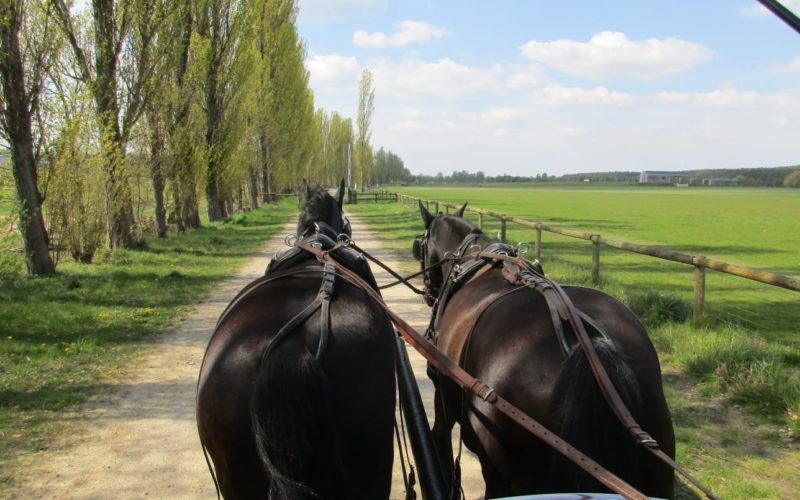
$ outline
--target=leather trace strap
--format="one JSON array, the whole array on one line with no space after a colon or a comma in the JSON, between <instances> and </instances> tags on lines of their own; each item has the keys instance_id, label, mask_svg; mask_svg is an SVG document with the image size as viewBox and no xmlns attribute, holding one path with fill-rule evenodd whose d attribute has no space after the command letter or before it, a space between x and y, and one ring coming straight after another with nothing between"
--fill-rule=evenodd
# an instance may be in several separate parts
<instances>
[{"instance_id":1,"label":"leather trace strap","mask_svg":"<svg viewBox=\"0 0 800 500\"><path fill-rule=\"evenodd\" d=\"M361 288L384 309L403 337L411 345L430 363L441 373L449 377L464 390L478 396L537 437L561 453L611 490L629 499L643 500L648 498L629 484L588 457L561 439L537 421L526 414L496 393L493 389L471 375L442 353L406 322L386 306L381 296L367 285L362 278L345 267L340 267L339 272ZM299 241L295 245L313 254L323 263L331 262L333 258L326 252Z\"/></svg>"}]
</instances>

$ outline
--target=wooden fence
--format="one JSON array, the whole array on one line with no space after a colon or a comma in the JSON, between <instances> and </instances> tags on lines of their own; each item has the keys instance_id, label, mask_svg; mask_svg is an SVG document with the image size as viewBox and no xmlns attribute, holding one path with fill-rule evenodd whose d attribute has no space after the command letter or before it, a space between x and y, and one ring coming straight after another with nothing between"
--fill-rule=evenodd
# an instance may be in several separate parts
<instances>
[{"instance_id":1,"label":"wooden fence","mask_svg":"<svg viewBox=\"0 0 800 500\"><path fill-rule=\"evenodd\" d=\"M605 237L600 234L538 222L479 208L469 207L465 211L477 214L479 227L483 229L484 217L499 219L500 225L499 239L505 243L508 222L535 230L535 242L534 247L536 258L541 259L541 237L543 231L589 241L592 243L592 280L598 280L600 272L600 258L602 245L626 251L693 266L694 270L694 289L693 312L694 317L702 316L705 300L705 286L706 268L720 272L795 291L800 291L800 280L787 276L753 269L703 256L692 255L656 246L646 245L617 240ZM430 212L433 206L433 214L443 210L446 214L461 207L436 200L428 200L395 193L399 203L416 204L421 201Z\"/></svg>"},{"instance_id":2,"label":"wooden fence","mask_svg":"<svg viewBox=\"0 0 800 500\"><path fill-rule=\"evenodd\" d=\"M380 191L358 192L355 190L348 190L348 203L355 204L367 202L372 202L377 203L381 201L398 202L400 197L397 193L385 191Z\"/></svg>"}]
</instances>

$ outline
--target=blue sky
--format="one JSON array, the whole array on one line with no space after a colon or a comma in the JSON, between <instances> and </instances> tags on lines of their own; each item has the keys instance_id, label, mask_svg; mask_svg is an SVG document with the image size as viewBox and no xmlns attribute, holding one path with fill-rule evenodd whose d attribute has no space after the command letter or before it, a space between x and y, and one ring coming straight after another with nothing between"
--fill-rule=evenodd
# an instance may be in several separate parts
<instances>
[{"instance_id":1,"label":"blue sky","mask_svg":"<svg viewBox=\"0 0 800 500\"><path fill-rule=\"evenodd\" d=\"M454 170L483 171L488 174L533 175L615 170L672 170L790 165L800 164L800 36L752 0L708 0L634 1L624 0L478 1L300 0L299 32L307 44L307 63L317 106L355 118L359 77L364 67L375 73L375 107L372 136L373 148L384 147L397 153L413 173L449 173ZM800 13L800 0L784 0L785 6Z\"/></svg>"}]
</instances>

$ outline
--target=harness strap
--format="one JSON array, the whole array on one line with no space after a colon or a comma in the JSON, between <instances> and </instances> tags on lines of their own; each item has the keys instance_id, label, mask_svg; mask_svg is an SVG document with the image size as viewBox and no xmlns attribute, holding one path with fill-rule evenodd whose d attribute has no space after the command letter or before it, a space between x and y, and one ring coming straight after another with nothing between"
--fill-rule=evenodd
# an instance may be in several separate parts
<instances>
[{"instance_id":1,"label":"harness strap","mask_svg":"<svg viewBox=\"0 0 800 500\"><path fill-rule=\"evenodd\" d=\"M569 297L560 285L537 272L530 263L521 258L481 251L476 254L479 256L513 263L534 276L535 281L545 284L555 292L563 307L564 312L581 348L584 352L600 388L601 392L618 419L627 429L637 444L643 446L705 493L711 499L719 499L713 492L681 467L660 448L658 442L644 430L640 426L630 413L610 379L596 352L590 337L581 319L581 314Z\"/></svg>"},{"instance_id":2,"label":"harness strap","mask_svg":"<svg viewBox=\"0 0 800 500\"><path fill-rule=\"evenodd\" d=\"M408 343L410 344L438 370L456 382L462 389L479 397L491 405L561 453L610 489L629 499L645 500L648 498L626 482L562 440L538 422L495 393L493 389L472 376L441 352L394 312L386 306L382 298L363 281L359 276L348 269L341 267L340 272L359 286L382 307ZM315 255L322 263L329 262L332 258L328 254L302 242L297 242L297 245Z\"/></svg>"}]
</instances>

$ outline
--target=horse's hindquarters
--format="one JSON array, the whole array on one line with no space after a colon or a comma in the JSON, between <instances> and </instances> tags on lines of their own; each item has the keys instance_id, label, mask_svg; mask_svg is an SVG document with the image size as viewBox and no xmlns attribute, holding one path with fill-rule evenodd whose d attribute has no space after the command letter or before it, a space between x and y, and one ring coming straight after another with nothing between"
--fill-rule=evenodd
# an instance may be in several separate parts
<instances>
[{"instance_id":1,"label":"horse's hindquarters","mask_svg":"<svg viewBox=\"0 0 800 500\"><path fill-rule=\"evenodd\" d=\"M209 450L224 494L229 498L264 497L269 488L280 488L278 496L289 498L305 498L313 493L323 498L387 498L390 490L393 452L392 435L394 412L394 335L385 315L360 292L338 280L330 310L330 335L328 345L320 359L315 358L322 327L321 312L317 312L287 334L262 364L263 353L279 329L315 298L319 283L317 279L281 280L239 301L216 332L209 344L198 387L198 423L201 439ZM259 439L254 438L252 416L256 416ZM280 475L288 480L283 482L274 480ZM259 457L259 445L266 461Z\"/></svg>"}]
</instances>

